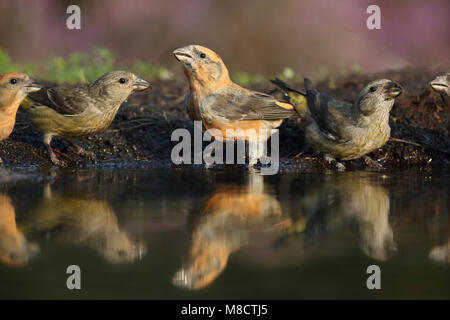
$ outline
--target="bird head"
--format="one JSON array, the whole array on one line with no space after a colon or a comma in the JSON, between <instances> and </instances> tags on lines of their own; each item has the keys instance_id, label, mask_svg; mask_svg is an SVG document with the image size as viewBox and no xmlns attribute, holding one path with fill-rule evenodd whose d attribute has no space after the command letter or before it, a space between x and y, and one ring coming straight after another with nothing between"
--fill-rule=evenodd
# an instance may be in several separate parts
<instances>
[{"instance_id":1,"label":"bird head","mask_svg":"<svg viewBox=\"0 0 450 320\"><path fill-rule=\"evenodd\" d=\"M230 253L226 251L225 255L221 250L215 252L209 248L206 248L198 253L194 260L189 263L176 272L171 282L176 286L189 289L200 289L208 286L223 272L226 266L228 257ZM211 246L212 249L217 247Z\"/></svg>"},{"instance_id":2,"label":"bird head","mask_svg":"<svg viewBox=\"0 0 450 320\"><path fill-rule=\"evenodd\" d=\"M448 94L446 95L450 96L450 73L445 74L447 75L442 75L437 77L433 80L430 83L431 87L436 91L438 92Z\"/></svg>"},{"instance_id":3,"label":"bird head","mask_svg":"<svg viewBox=\"0 0 450 320\"><path fill-rule=\"evenodd\" d=\"M36 81L25 74L17 72L12 72L0 75L0 93L1 101L5 103L12 103L15 101L21 101L29 93L35 92L40 90L42 86L36 82Z\"/></svg>"},{"instance_id":4,"label":"bird head","mask_svg":"<svg viewBox=\"0 0 450 320\"><path fill-rule=\"evenodd\" d=\"M5 232L5 230L1 230L2 232L0 239L0 263L9 266L15 267L24 265L39 252L39 246L34 243L28 242L23 233L17 230L13 233L9 232Z\"/></svg>"},{"instance_id":5,"label":"bird head","mask_svg":"<svg viewBox=\"0 0 450 320\"><path fill-rule=\"evenodd\" d=\"M363 88L359 94L357 102L359 109L365 114L370 114L378 110L389 111L391 110L394 103L395 98L399 96L402 92L402 87L397 83L390 80L384 79L376 80L371 82Z\"/></svg>"},{"instance_id":6,"label":"bird head","mask_svg":"<svg viewBox=\"0 0 450 320\"><path fill-rule=\"evenodd\" d=\"M220 56L213 51L205 47L198 45L188 45L188 46L177 48L172 53L177 60L183 65L185 73L191 83L196 82L203 86L213 86L217 84L223 85L226 82L230 81L228 71Z\"/></svg>"},{"instance_id":7,"label":"bird head","mask_svg":"<svg viewBox=\"0 0 450 320\"><path fill-rule=\"evenodd\" d=\"M151 84L147 81L141 78L130 72L124 71L114 71L106 74L94 82L90 86L96 89L100 92L104 94L112 100L118 101L122 102L126 100L131 93L138 91L142 91L151 88Z\"/></svg>"}]
</instances>

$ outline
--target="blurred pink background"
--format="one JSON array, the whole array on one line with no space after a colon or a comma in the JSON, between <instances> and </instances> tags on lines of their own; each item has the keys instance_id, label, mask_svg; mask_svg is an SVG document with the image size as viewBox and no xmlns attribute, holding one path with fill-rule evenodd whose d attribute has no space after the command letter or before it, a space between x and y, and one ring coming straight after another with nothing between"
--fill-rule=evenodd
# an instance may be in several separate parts
<instances>
[{"instance_id":1,"label":"blurred pink background","mask_svg":"<svg viewBox=\"0 0 450 320\"><path fill-rule=\"evenodd\" d=\"M44 59L48 56L65 55L77 51L88 51L96 47L104 46L112 50L121 61L127 62L136 58L152 63L173 65L174 61L169 54L176 47L188 44L202 44L219 53L232 71L240 70L269 75L281 72L284 67L290 67L300 74L314 74L324 67L334 73L349 69L356 64L368 72L397 68L410 64L425 66L449 66L450 32L450 0L425 1L421 0L376 1L356 0L280 0L212 1L204 0L127 0L64 1L48 0L33 1L25 0L0 0L0 48L8 50L14 62L28 62ZM78 4L82 10L81 31L69 31L66 27L66 7L71 4ZM367 8L371 3L381 6L381 30L370 30L366 28Z\"/></svg>"}]
</instances>

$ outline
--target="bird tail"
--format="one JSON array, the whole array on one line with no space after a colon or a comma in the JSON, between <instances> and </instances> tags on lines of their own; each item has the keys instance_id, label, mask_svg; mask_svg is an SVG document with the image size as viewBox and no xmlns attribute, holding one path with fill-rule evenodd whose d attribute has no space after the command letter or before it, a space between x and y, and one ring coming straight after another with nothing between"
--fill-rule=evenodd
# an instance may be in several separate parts
<instances>
[{"instance_id":1,"label":"bird tail","mask_svg":"<svg viewBox=\"0 0 450 320\"><path fill-rule=\"evenodd\" d=\"M306 91L315 90L314 83L313 85L312 81L307 78L305 78L304 81L304 83Z\"/></svg>"},{"instance_id":2,"label":"bird tail","mask_svg":"<svg viewBox=\"0 0 450 320\"><path fill-rule=\"evenodd\" d=\"M302 117L306 114L307 110L307 106L306 93L303 92L289 87L289 85L278 78L277 78L270 80L271 82L280 88L283 92L289 103L290 103L294 106L296 110Z\"/></svg>"},{"instance_id":3,"label":"bird tail","mask_svg":"<svg viewBox=\"0 0 450 320\"><path fill-rule=\"evenodd\" d=\"M28 110L29 109L34 105L34 101L31 98L27 97L22 101L21 106L24 110Z\"/></svg>"}]
</instances>

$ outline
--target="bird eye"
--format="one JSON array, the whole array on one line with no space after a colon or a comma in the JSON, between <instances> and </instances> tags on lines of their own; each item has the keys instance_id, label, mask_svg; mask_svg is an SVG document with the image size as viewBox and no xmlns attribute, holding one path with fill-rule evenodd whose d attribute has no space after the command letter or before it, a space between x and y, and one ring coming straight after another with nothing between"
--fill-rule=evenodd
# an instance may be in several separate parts
<instances>
[{"instance_id":1,"label":"bird eye","mask_svg":"<svg viewBox=\"0 0 450 320\"><path fill-rule=\"evenodd\" d=\"M119 82L122 84L126 83L126 79L125 78L121 78L120 77Z\"/></svg>"},{"instance_id":2,"label":"bird eye","mask_svg":"<svg viewBox=\"0 0 450 320\"><path fill-rule=\"evenodd\" d=\"M370 92L374 92L378 89L377 88L373 86L369 88L369 89Z\"/></svg>"},{"instance_id":3,"label":"bird eye","mask_svg":"<svg viewBox=\"0 0 450 320\"><path fill-rule=\"evenodd\" d=\"M203 58L201 59L206 58L206 54L202 53L201 52L200 57Z\"/></svg>"},{"instance_id":4,"label":"bird eye","mask_svg":"<svg viewBox=\"0 0 450 320\"><path fill-rule=\"evenodd\" d=\"M10 80L11 85L12 84L16 84L17 83L17 79L13 78Z\"/></svg>"}]
</instances>

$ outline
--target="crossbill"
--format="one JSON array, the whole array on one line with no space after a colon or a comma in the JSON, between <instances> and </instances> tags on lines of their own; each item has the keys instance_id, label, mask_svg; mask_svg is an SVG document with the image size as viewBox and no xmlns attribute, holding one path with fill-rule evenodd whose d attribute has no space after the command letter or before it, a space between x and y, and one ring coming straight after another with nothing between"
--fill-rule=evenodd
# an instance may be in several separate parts
<instances>
[{"instance_id":1,"label":"crossbill","mask_svg":"<svg viewBox=\"0 0 450 320\"><path fill-rule=\"evenodd\" d=\"M9 266L24 266L39 250L38 245L28 241L22 231L18 227L16 223L16 218L15 209L10 197L8 195L0 193L0 263Z\"/></svg>"},{"instance_id":2,"label":"crossbill","mask_svg":"<svg viewBox=\"0 0 450 320\"><path fill-rule=\"evenodd\" d=\"M28 112L33 123L43 134L43 142L50 154L51 161L56 165L64 165L64 162L57 157L51 143L53 137L59 137L65 140L99 133L107 129L114 119L121 105L132 92L146 90L151 86L149 82L138 77L132 73L124 71L114 71L104 75L93 83L70 86L46 87L30 96L23 104L24 109ZM69 144L74 145L77 155L95 157L95 155L84 150L68 140Z\"/></svg>"},{"instance_id":3,"label":"crossbill","mask_svg":"<svg viewBox=\"0 0 450 320\"><path fill-rule=\"evenodd\" d=\"M303 231L305 248L310 248L322 240L324 236L328 237L334 233L340 232L344 229L348 229L355 233L358 245L366 255L373 259L385 261L396 251L397 247L392 226L389 218L390 202L388 190L384 187L382 182L372 178L376 176L353 171L324 177L308 184L307 189L302 195L297 208L292 214L292 220L298 220L307 215L306 227Z\"/></svg>"},{"instance_id":4,"label":"crossbill","mask_svg":"<svg viewBox=\"0 0 450 320\"><path fill-rule=\"evenodd\" d=\"M327 94L316 91L310 79L305 79L306 93L294 91L278 80L274 82L286 93L288 97L293 96L303 103L301 96L306 97L307 109L303 126L307 142L315 149L324 153L326 161L333 162L341 170L346 169L343 164L336 162L335 157L344 160L351 160L360 158L364 156L368 164L379 167L380 165L365 155L383 146L390 137L389 114L394 104L395 98L401 94L402 90L400 85L390 80L384 79L372 81L361 90L357 99L353 104L337 100ZM297 106L296 109L302 109L302 106Z\"/></svg>"},{"instance_id":5,"label":"crossbill","mask_svg":"<svg viewBox=\"0 0 450 320\"><path fill-rule=\"evenodd\" d=\"M108 201L85 198L81 198L74 196L68 196L62 193L52 191L50 185L46 185L44 191L44 197L28 214L29 220L24 221L33 232L49 234L48 238L52 240L81 245L92 248L100 254L110 263L129 263L138 259L146 252L146 248L144 244L131 239L128 233L121 229L115 212Z\"/></svg>"},{"instance_id":6,"label":"crossbill","mask_svg":"<svg viewBox=\"0 0 450 320\"><path fill-rule=\"evenodd\" d=\"M440 93L446 105L450 105L450 73L445 74L447 75L442 75L437 77L433 80L430 83L431 87L436 91Z\"/></svg>"},{"instance_id":7,"label":"crossbill","mask_svg":"<svg viewBox=\"0 0 450 320\"><path fill-rule=\"evenodd\" d=\"M17 111L24 98L30 93L35 92L41 89L41 86L33 79L27 75L22 73L13 72L0 75L0 141L8 138L13 130L15 124Z\"/></svg>"},{"instance_id":8,"label":"crossbill","mask_svg":"<svg viewBox=\"0 0 450 320\"><path fill-rule=\"evenodd\" d=\"M270 130L279 127L284 119L297 114L291 104L278 100L272 96L246 89L232 82L229 76L227 68L222 60L216 53L209 49L198 45L190 45L173 50L173 55L183 66L184 72L189 82L189 92L185 100L189 115L192 120L201 120L205 129L217 129L208 131L218 140L223 141L240 140L253 141L257 143L265 142L270 136ZM263 155L264 150L260 148L258 154L250 160L250 166L254 165ZM234 130L235 135L227 135L227 130ZM250 129L254 130L255 134L248 135Z\"/></svg>"},{"instance_id":9,"label":"crossbill","mask_svg":"<svg viewBox=\"0 0 450 320\"><path fill-rule=\"evenodd\" d=\"M208 199L201 205L201 209L193 211L189 217L191 229L189 230L190 238L190 243L187 258L181 269L173 276L173 283L178 286L195 290L204 288L214 282L225 269L230 255L247 243L250 233L256 226L270 223L272 219L281 217L281 205L272 192L265 187L263 177L259 175L251 175L248 185L239 185L232 183L219 184Z\"/></svg>"}]
</instances>

